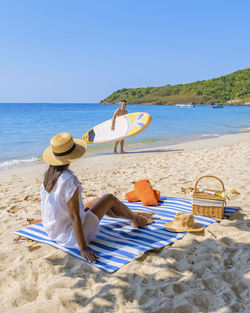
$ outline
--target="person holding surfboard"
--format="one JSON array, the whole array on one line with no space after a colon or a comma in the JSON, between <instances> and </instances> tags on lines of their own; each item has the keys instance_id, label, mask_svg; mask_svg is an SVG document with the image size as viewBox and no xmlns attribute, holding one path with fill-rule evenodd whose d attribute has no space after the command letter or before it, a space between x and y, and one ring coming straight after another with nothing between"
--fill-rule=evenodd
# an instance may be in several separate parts
<instances>
[{"instance_id":1,"label":"person holding surfboard","mask_svg":"<svg viewBox=\"0 0 250 313\"><path fill-rule=\"evenodd\" d=\"M112 119L111 130L114 130L115 128L115 123L116 117L128 114L128 111L126 110L127 102L126 100L122 100L121 103L121 107L116 110L114 114ZM114 153L117 153L117 148L120 142L120 153L125 153L124 148L124 140L119 140L121 141L116 141L114 147Z\"/></svg>"},{"instance_id":2,"label":"person holding surfboard","mask_svg":"<svg viewBox=\"0 0 250 313\"><path fill-rule=\"evenodd\" d=\"M90 262L96 262L98 255L88 248L88 243L95 238L99 231L99 223L105 214L115 218L119 217L127 219L132 221L132 226L137 227L145 226L152 223L152 219L149 215L141 216L134 213L123 203L111 194L107 194L100 198L97 198L84 204L81 197L82 187L78 179L69 168L70 163L76 160L86 153L87 147L85 141L78 139L73 139L71 134L65 132L55 135L50 142L50 146L45 149L42 156L44 161L49 164L49 168L45 173L43 182L40 189L41 201L42 219L43 225L50 239L65 247L79 249L83 258Z\"/></svg>"}]
</instances>

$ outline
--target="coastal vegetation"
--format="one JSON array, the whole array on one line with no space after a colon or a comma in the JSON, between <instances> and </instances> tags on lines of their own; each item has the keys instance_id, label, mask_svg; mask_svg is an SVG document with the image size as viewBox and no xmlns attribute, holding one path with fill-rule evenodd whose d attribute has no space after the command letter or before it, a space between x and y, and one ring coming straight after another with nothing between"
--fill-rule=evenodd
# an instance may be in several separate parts
<instances>
[{"instance_id":1,"label":"coastal vegetation","mask_svg":"<svg viewBox=\"0 0 250 313\"><path fill-rule=\"evenodd\" d=\"M184 84L172 85L167 85L160 87L132 88L126 88L120 89L114 92L109 96L100 102L106 104L117 103L124 99L125 99L132 104L141 104L145 103L150 104L182 104L186 103L199 104L210 104L215 102L219 102L223 104L250 104L250 68L238 71L217 78Z\"/></svg>"}]
</instances>

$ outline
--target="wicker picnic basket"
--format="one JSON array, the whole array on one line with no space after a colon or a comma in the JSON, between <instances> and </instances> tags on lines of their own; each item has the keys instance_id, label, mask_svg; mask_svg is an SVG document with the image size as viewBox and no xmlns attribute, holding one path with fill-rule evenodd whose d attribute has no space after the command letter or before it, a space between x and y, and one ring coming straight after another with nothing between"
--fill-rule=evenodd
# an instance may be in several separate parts
<instances>
[{"instance_id":1,"label":"wicker picnic basket","mask_svg":"<svg viewBox=\"0 0 250 313\"><path fill-rule=\"evenodd\" d=\"M225 201L223 198L218 195L214 195L204 192L200 192L198 186L198 184L202 179L207 178L213 178L219 181L222 187L222 190L221 190L210 189L206 188L206 191L210 191L222 194L225 190L224 185L221 179L215 176L211 175L206 175L201 177L196 181L194 189L193 195L192 214L195 215L211 217L219 219L223 218L224 211Z\"/></svg>"}]
</instances>

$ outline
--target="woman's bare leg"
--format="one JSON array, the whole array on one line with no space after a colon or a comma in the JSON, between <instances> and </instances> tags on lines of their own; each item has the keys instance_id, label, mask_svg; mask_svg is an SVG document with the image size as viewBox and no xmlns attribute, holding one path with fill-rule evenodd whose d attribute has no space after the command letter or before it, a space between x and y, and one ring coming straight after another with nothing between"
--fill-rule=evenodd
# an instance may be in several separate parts
<instances>
[{"instance_id":1,"label":"woman's bare leg","mask_svg":"<svg viewBox=\"0 0 250 313\"><path fill-rule=\"evenodd\" d=\"M102 219L104 215L110 211L112 211L116 217L121 217L133 221L133 226L137 227L140 226L144 226L148 224L152 223L152 218L148 218L143 216L140 216L134 213L123 203L115 197L115 196L111 194L108 194L104 196L94 204L91 208L91 210L98 218L100 220Z\"/></svg>"},{"instance_id":2,"label":"woman's bare leg","mask_svg":"<svg viewBox=\"0 0 250 313\"><path fill-rule=\"evenodd\" d=\"M92 200L84 203L84 207L85 211L87 211L97 202L102 198L96 198Z\"/></svg>"},{"instance_id":3,"label":"woman's bare leg","mask_svg":"<svg viewBox=\"0 0 250 313\"><path fill-rule=\"evenodd\" d=\"M93 205L94 207L94 203L95 204L102 198L96 198L92 200L84 203L84 207L85 211L87 211L92 208ZM107 214L107 215L114 218L117 218L118 216L114 214L112 210L111 209L105 213Z\"/></svg>"}]
</instances>

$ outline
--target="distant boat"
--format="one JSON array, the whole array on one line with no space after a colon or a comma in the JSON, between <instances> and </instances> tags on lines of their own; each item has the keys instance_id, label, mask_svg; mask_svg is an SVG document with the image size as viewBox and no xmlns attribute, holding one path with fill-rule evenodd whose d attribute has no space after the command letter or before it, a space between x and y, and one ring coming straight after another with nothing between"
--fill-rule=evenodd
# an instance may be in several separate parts
<instances>
[{"instance_id":1,"label":"distant boat","mask_svg":"<svg viewBox=\"0 0 250 313\"><path fill-rule=\"evenodd\" d=\"M180 104L175 106L178 106L176 107L183 108L195 108L195 105L191 104Z\"/></svg>"},{"instance_id":2,"label":"distant boat","mask_svg":"<svg viewBox=\"0 0 250 313\"><path fill-rule=\"evenodd\" d=\"M215 103L211 104L212 108L223 108L223 105L219 103Z\"/></svg>"}]
</instances>

